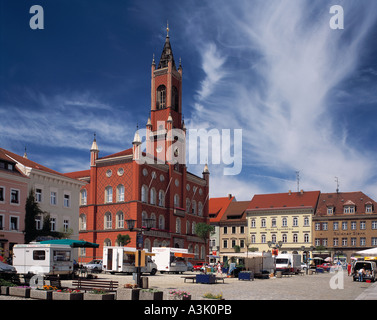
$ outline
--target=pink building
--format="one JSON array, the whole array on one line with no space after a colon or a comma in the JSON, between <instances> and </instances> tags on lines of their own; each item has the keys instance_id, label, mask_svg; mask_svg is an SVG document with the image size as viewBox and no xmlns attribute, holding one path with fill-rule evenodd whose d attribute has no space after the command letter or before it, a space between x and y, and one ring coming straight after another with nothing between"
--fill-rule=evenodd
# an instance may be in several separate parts
<instances>
[{"instance_id":1,"label":"pink building","mask_svg":"<svg viewBox=\"0 0 377 320\"><path fill-rule=\"evenodd\" d=\"M9 257L14 244L20 243L24 243L24 233L25 207L28 190L28 178L16 168L16 162L9 157L0 148L0 259Z\"/></svg>"}]
</instances>

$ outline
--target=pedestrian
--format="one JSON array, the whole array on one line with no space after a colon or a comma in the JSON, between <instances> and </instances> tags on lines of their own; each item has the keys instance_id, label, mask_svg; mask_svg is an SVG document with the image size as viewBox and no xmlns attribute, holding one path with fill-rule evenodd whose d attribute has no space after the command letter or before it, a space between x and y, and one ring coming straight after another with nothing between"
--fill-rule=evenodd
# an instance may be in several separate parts
<instances>
[{"instance_id":1,"label":"pedestrian","mask_svg":"<svg viewBox=\"0 0 377 320\"><path fill-rule=\"evenodd\" d=\"M358 270L358 274L359 278L358 276L359 282L361 282L363 281L363 276L365 272L365 270L363 268L362 266L362 268Z\"/></svg>"},{"instance_id":2,"label":"pedestrian","mask_svg":"<svg viewBox=\"0 0 377 320\"><path fill-rule=\"evenodd\" d=\"M222 275L222 271L221 264L222 263L218 262L217 267L217 274L218 274Z\"/></svg>"},{"instance_id":3,"label":"pedestrian","mask_svg":"<svg viewBox=\"0 0 377 320\"><path fill-rule=\"evenodd\" d=\"M347 266L348 276L351 276L351 271L352 267L351 269L351 263L348 263Z\"/></svg>"}]
</instances>

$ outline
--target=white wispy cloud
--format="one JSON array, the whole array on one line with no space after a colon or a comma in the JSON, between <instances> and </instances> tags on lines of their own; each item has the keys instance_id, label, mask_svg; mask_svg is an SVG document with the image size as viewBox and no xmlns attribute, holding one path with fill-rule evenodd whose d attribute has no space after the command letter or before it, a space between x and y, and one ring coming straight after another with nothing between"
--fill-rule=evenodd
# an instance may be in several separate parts
<instances>
[{"instance_id":1,"label":"white wispy cloud","mask_svg":"<svg viewBox=\"0 0 377 320\"><path fill-rule=\"evenodd\" d=\"M89 150L94 133L96 133L103 154L119 151L122 146L126 148L130 147L130 142L133 136L134 126L128 125L127 119L132 120L126 110L121 111L106 103L99 100L89 93L78 93L60 94L49 96L40 92L28 92L28 97L23 100L29 102L29 106L24 103L20 105L0 105L0 114L2 130L0 137L1 145L6 148L12 146L14 141L22 141L24 145L33 143L43 147L56 148L67 148L85 151Z\"/></svg>"},{"instance_id":2,"label":"white wispy cloud","mask_svg":"<svg viewBox=\"0 0 377 320\"><path fill-rule=\"evenodd\" d=\"M367 37L376 21L376 4L372 2L342 1L346 16L344 30L332 30L329 26L329 9L331 5L326 1L239 1L231 3L224 1L208 9L207 18L216 28L216 42L209 47L197 46L203 59L202 63L205 76L198 93L196 111L191 120L200 125L209 121L214 128L243 128L243 142L245 158L244 165L258 164L263 171L278 175L301 170L303 188L335 191L334 176L338 176L344 191L368 189L377 193L376 183L368 185L370 177L375 171L377 164L368 150L363 150L366 140L360 145L349 144L348 137L351 128L339 122L333 106L335 102L332 95L343 82L352 76L359 65ZM200 44L211 40L205 38L214 37L213 33L198 32ZM213 71L214 77L208 77L209 70ZM357 104L357 97L351 96ZM279 185L286 188L286 182ZM296 182L292 179L293 189ZM242 182L242 175L237 178Z\"/></svg>"}]
</instances>

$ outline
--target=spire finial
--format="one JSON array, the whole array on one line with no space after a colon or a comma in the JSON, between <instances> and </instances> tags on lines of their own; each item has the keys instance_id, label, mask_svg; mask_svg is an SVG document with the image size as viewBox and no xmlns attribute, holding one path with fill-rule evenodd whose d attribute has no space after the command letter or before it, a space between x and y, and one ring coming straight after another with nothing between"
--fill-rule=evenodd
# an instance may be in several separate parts
<instances>
[{"instance_id":1,"label":"spire finial","mask_svg":"<svg viewBox=\"0 0 377 320\"><path fill-rule=\"evenodd\" d=\"M96 132L94 132L94 141L96 141Z\"/></svg>"},{"instance_id":2,"label":"spire finial","mask_svg":"<svg viewBox=\"0 0 377 320\"><path fill-rule=\"evenodd\" d=\"M25 148L23 158L28 159L27 154L27 148L25 145Z\"/></svg>"},{"instance_id":3,"label":"spire finial","mask_svg":"<svg viewBox=\"0 0 377 320\"><path fill-rule=\"evenodd\" d=\"M170 28L169 30L169 24L167 20L167 28L166 29L167 33L167 37L169 37L169 32Z\"/></svg>"}]
</instances>

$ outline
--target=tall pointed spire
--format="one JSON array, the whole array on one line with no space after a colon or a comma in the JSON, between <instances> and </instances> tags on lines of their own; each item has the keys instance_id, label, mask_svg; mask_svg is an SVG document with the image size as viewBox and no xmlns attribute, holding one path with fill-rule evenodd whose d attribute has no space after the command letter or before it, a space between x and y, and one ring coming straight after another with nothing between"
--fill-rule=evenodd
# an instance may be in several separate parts
<instances>
[{"instance_id":1,"label":"tall pointed spire","mask_svg":"<svg viewBox=\"0 0 377 320\"><path fill-rule=\"evenodd\" d=\"M167 33L164 46L159 63L157 69L165 68L168 67L168 62L171 61L172 61L172 66L175 71L176 69L176 67L170 42L169 35L169 33L170 29L168 23L167 25L167 29L166 27Z\"/></svg>"}]
</instances>

